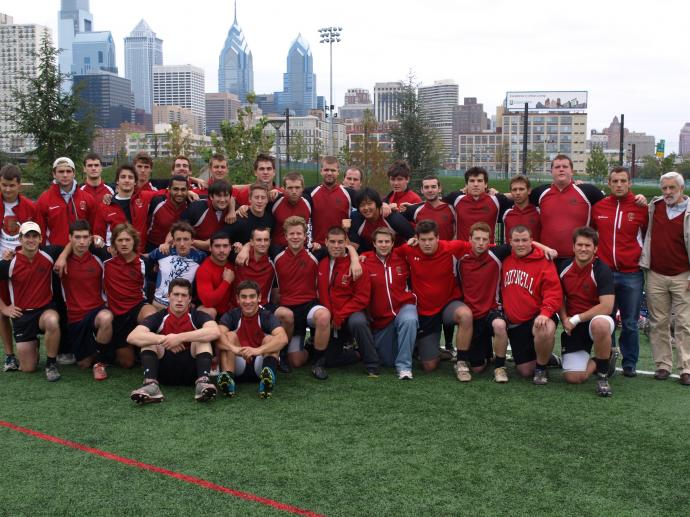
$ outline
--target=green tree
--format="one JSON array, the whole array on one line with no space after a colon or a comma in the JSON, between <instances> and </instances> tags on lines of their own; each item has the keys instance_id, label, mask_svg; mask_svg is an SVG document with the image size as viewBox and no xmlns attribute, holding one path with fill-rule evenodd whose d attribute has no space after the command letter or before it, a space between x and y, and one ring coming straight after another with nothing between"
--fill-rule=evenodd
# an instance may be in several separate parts
<instances>
[{"instance_id":1,"label":"green tree","mask_svg":"<svg viewBox=\"0 0 690 517\"><path fill-rule=\"evenodd\" d=\"M672 153L660 160L660 170L661 174L672 171L676 170L675 162L678 156L674 153Z\"/></svg>"},{"instance_id":2,"label":"green tree","mask_svg":"<svg viewBox=\"0 0 690 517\"><path fill-rule=\"evenodd\" d=\"M509 145L506 141L496 148L494 156L494 161L496 168L496 172L504 174L506 179L508 178L508 174L510 159L510 154Z\"/></svg>"},{"instance_id":3,"label":"green tree","mask_svg":"<svg viewBox=\"0 0 690 517\"><path fill-rule=\"evenodd\" d=\"M526 160L526 170L528 174L532 174L536 172L540 174L542 173L544 168L544 164L548 161L547 157L544 151L543 145L537 145L534 149L528 150Z\"/></svg>"},{"instance_id":4,"label":"green tree","mask_svg":"<svg viewBox=\"0 0 690 517\"><path fill-rule=\"evenodd\" d=\"M42 38L39 50L36 54L38 61L38 74L34 77L26 75L27 84L25 89L12 91L15 102L11 116L17 132L32 137L35 147L31 152L31 164L27 169L27 176L37 185L47 185L50 180L50 172L53 160L60 156L69 156L76 163L80 162L91 144L94 132L93 117L90 110L83 104L79 96L80 86L76 86L72 93L62 93L61 86L66 76L60 73L57 63L58 50L52 45L50 38L46 33Z\"/></svg>"},{"instance_id":5,"label":"green tree","mask_svg":"<svg viewBox=\"0 0 690 517\"><path fill-rule=\"evenodd\" d=\"M233 181L237 183L246 183L251 182L253 176L253 163L258 153L268 153L273 145L274 137L263 132L268 123L268 119L264 117L254 121L252 105L254 104L256 97L253 93L246 96L249 103L238 111L238 122L231 124L228 120L220 122L220 135L211 134L213 151L226 155Z\"/></svg>"},{"instance_id":6,"label":"green tree","mask_svg":"<svg viewBox=\"0 0 690 517\"><path fill-rule=\"evenodd\" d=\"M307 147L303 132L295 132L290 138L290 144L288 148L288 152L290 159L299 162L301 162L307 158Z\"/></svg>"},{"instance_id":7,"label":"green tree","mask_svg":"<svg viewBox=\"0 0 690 517\"><path fill-rule=\"evenodd\" d=\"M400 108L397 125L391 132L394 158L406 160L412 169L413 182L415 186L419 186L424 175L435 173L441 164L441 144L437 134L430 124L420 105L416 90L417 85L414 81L414 77L411 73L399 94Z\"/></svg>"},{"instance_id":8,"label":"green tree","mask_svg":"<svg viewBox=\"0 0 690 517\"><path fill-rule=\"evenodd\" d=\"M169 152L171 158L173 159L177 156L181 155L188 156L192 154L193 148L191 136L191 131L188 130L182 127L179 122L172 122L170 125L170 129L166 131L166 138L165 147Z\"/></svg>"},{"instance_id":9,"label":"green tree","mask_svg":"<svg viewBox=\"0 0 690 517\"><path fill-rule=\"evenodd\" d=\"M352 148L349 152L350 156L350 160L345 163L350 166L358 166L363 172L363 179L366 184L380 191L384 192L388 190L389 184L386 172L386 166L391 160L391 153L381 149L375 134L378 129L378 124L372 111L370 110L365 110L362 122L362 133L353 135L353 144Z\"/></svg>"},{"instance_id":10,"label":"green tree","mask_svg":"<svg viewBox=\"0 0 690 517\"><path fill-rule=\"evenodd\" d=\"M652 155L648 155L641 158L642 164L636 171L636 176L642 178L651 179L655 179L659 177L661 173L660 165L658 159Z\"/></svg>"},{"instance_id":11,"label":"green tree","mask_svg":"<svg viewBox=\"0 0 690 517\"><path fill-rule=\"evenodd\" d=\"M586 172L591 177L594 182L598 182L607 176L609 167L608 166L608 162L601 146L593 146L586 165Z\"/></svg>"}]
</instances>

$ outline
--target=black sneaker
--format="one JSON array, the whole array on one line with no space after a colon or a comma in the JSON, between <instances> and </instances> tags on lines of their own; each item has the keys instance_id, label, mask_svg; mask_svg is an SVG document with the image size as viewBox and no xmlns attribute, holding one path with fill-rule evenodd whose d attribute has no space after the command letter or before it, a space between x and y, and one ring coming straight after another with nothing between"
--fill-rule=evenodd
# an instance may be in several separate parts
<instances>
[{"instance_id":1,"label":"black sneaker","mask_svg":"<svg viewBox=\"0 0 690 517\"><path fill-rule=\"evenodd\" d=\"M327 371L325 367L325 359L321 359L312 365L312 374L316 379L321 380L325 380L329 377Z\"/></svg>"},{"instance_id":2,"label":"black sneaker","mask_svg":"<svg viewBox=\"0 0 690 517\"><path fill-rule=\"evenodd\" d=\"M3 368L3 372L18 371L19 369L19 363L17 359L14 355L6 355L6 356Z\"/></svg>"},{"instance_id":3,"label":"black sneaker","mask_svg":"<svg viewBox=\"0 0 690 517\"><path fill-rule=\"evenodd\" d=\"M279 371L284 374L288 374L292 372L292 368L287 359L281 359L279 363Z\"/></svg>"},{"instance_id":4,"label":"black sneaker","mask_svg":"<svg viewBox=\"0 0 690 517\"><path fill-rule=\"evenodd\" d=\"M366 370L368 377L373 378L378 378L380 375L380 368L378 367L367 367Z\"/></svg>"},{"instance_id":5,"label":"black sneaker","mask_svg":"<svg viewBox=\"0 0 690 517\"><path fill-rule=\"evenodd\" d=\"M562 368L562 361L560 357L552 353L547 363L547 367L550 368Z\"/></svg>"},{"instance_id":6,"label":"black sneaker","mask_svg":"<svg viewBox=\"0 0 690 517\"><path fill-rule=\"evenodd\" d=\"M548 379L546 369L536 368L534 372L533 381L532 381L534 385L545 385L548 383Z\"/></svg>"},{"instance_id":7,"label":"black sneaker","mask_svg":"<svg viewBox=\"0 0 690 517\"><path fill-rule=\"evenodd\" d=\"M626 367L623 367L623 376L626 377L632 378L637 376L636 369L635 367L628 366L624 366Z\"/></svg>"}]
</instances>

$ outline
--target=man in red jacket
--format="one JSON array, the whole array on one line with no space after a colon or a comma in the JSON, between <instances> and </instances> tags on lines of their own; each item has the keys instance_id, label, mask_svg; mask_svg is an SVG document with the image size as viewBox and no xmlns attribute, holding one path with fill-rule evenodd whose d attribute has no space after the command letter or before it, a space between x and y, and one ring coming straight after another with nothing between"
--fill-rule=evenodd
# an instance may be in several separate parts
<instances>
[{"instance_id":1,"label":"man in red jacket","mask_svg":"<svg viewBox=\"0 0 690 517\"><path fill-rule=\"evenodd\" d=\"M554 345L556 326L555 315L562 305L562 291L557 272L553 263L547 259L541 250L533 246L530 230L526 226L518 225L512 229L510 236L511 255L503 261L501 288L504 312L508 322L508 335L518 372L523 377L533 377L533 384L543 385L548 382L546 370Z\"/></svg>"},{"instance_id":2,"label":"man in red jacket","mask_svg":"<svg viewBox=\"0 0 690 517\"><path fill-rule=\"evenodd\" d=\"M369 276L371 284L371 298L368 311L372 320L371 324L374 334L375 345L382 364L386 366L395 366L399 379L404 380L412 379L412 353L415 343L418 326L418 318L416 306L416 297L409 287L409 267L403 258L393 252L395 235L389 228L379 227L372 233L372 239L375 250L362 253L361 260Z\"/></svg>"},{"instance_id":3,"label":"man in red jacket","mask_svg":"<svg viewBox=\"0 0 690 517\"><path fill-rule=\"evenodd\" d=\"M615 304L613 310L613 316L619 309L622 327L619 342L622 355L623 376L632 377L636 376L636 366L639 354L639 338L638 323L643 293L644 275L639 266L639 261L642 250L642 240L648 224L648 210L635 204L635 197L631 191L630 176L629 171L623 167L615 167L609 175L608 182L611 194L595 205L592 210L592 225L599 233L598 257L612 270L615 289Z\"/></svg>"},{"instance_id":4,"label":"man in red jacket","mask_svg":"<svg viewBox=\"0 0 690 517\"><path fill-rule=\"evenodd\" d=\"M19 245L19 229L22 223L35 220L35 205L31 200L20 194L21 182L21 170L15 165L7 164L0 171L0 213L2 217L2 226L0 236L0 256L7 251L14 252ZM12 328L8 317L0 314L0 336L3 342L5 354L4 372L19 370L19 363L13 352ZM9 285L6 280L0 280L0 297L7 306L11 304Z\"/></svg>"},{"instance_id":5,"label":"man in red jacket","mask_svg":"<svg viewBox=\"0 0 690 517\"><path fill-rule=\"evenodd\" d=\"M341 227L332 227L327 234L326 246L329 256L320 261L318 271L318 285L320 303L330 311L332 319L332 327L336 332L345 329L352 335L358 344L367 373L372 377L377 377L380 373L378 356L369 324L365 312L370 303L371 287L369 277L366 271L358 280L353 280L350 269L351 265L346 249L347 235Z\"/></svg>"},{"instance_id":6,"label":"man in red jacket","mask_svg":"<svg viewBox=\"0 0 690 517\"><path fill-rule=\"evenodd\" d=\"M229 237L224 233L220 231L211 236L209 250L210 254L198 268L195 279L197 295L202 304L198 309L209 314L216 320L231 308L231 300L235 275L233 266L228 259L231 251L231 245Z\"/></svg>"},{"instance_id":7,"label":"man in red jacket","mask_svg":"<svg viewBox=\"0 0 690 517\"><path fill-rule=\"evenodd\" d=\"M66 157L56 158L53 164L53 174L54 182L37 200L37 205L36 221L40 226L46 244L66 246L69 241L69 225L79 219L87 219L93 229L99 204L90 194L77 188L77 183L75 179L75 167L73 161Z\"/></svg>"}]
</instances>

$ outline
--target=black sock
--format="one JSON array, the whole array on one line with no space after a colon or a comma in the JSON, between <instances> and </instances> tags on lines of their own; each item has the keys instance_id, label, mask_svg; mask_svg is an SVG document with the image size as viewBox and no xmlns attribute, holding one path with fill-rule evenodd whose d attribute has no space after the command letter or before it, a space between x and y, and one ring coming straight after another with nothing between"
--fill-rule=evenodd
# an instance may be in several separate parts
<instances>
[{"instance_id":1,"label":"black sock","mask_svg":"<svg viewBox=\"0 0 690 517\"><path fill-rule=\"evenodd\" d=\"M496 355L494 361L494 367L497 368L501 367L505 367L506 358L504 357L500 357Z\"/></svg>"},{"instance_id":2,"label":"black sock","mask_svg":"<svg viewBox=\"0 0 690 517\"><path fill-rule=\"evenodd\" d=\"M47 356L46 361L46 367L56 365L57 363L56 357L53 357Z\"/></svg>"},{"instance_id":3,"label":"black sock","mask_svg":"<svg viewBox=\"0 0 690 517\"><path fill-rule=\"evenodd\" d=\"M145 379L157 380L158 374L158 365L159 361L156 353L150 350L142 351L140 357Z\"/></svg>"},{"instance_id":4,"label":"black sock","mask_svg":"<svg viewBox=\"0 0 690 517\"><path fill-rule=\"evenodd\" d=\"M322 359L325 354L326 350L322 350L314 349L313 352L313 356L312 363L315 364L321 359Z\"/></svg>"},{"instance_id":5,"label":"black sock","mask_svg":"<svg viewBox=\"0 0 690 517\"><path fill-rule=\"evenodd\" d=\"M458 361L468 361L469 359L469 350L459 350L458 348L457 353L457 357Z\"/></svg>"},{"instance_id":6,"label":"black sock","mask_svg":"<svg viewBox=\"0 0 690 517\"><path fill-rule=\"evenodd\" d=\"M605 376L608 375L609 371L609 360L607 359L601 359L595 358L595 362L597 367L597 372L601 375Z\"/></svg>"},{"instance_id":7,"label":"black sock","mask_svg":"<svg viewBox=\"0 0 690 517\"><path fill-rule=\"evenodd\" d=\"M263 362L263 366L271 369L273 373L274 378L276 377L276 373L278 365L278 361L275 357L271 356L267 356L269 357L264 357Z\"/></svg>"},{"instance_id":8,"label":"black sock","mask_svg":"<svg viewBox=\"0 0 690 517\"><path fill-rule=\"evenodd\" d=\"M541 370L546 370L547 366L547 364L540 364L537 360L536 365L536 369ZM548 361L547 362L548 364Z\"/></svg>"},{"instance_id":9,"label":"black sock","mask_svg":"<svg viewBox=\"0 0 690 517\"><path fill-rule=\"evenodd\" d=\"M211 353L205 352L197 354L195 361L196 367L197 377L208 377L210 374L212 361L212 357Z\"/></svg>"}]
</instances>

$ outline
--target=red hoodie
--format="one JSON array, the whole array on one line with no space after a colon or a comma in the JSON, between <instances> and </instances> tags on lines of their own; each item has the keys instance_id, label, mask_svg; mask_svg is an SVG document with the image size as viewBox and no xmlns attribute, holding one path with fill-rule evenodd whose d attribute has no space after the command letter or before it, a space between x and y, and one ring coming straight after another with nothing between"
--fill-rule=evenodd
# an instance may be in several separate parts
<instances>
[{"instance_id":1,"label":"red hoodie","mask_svg":"<svg viewBox=\"0 0 690 517\"><path fill-rule=\"evenodd\" d=\"M333 322L337 327L341 327L347 318L355 312L366 310L369 304L371 291L371 286L368 271L363 266L363 274L358 280L353 281L350 271L351 261L349 256L335 258L332 273L330 269L331 257L326 257L320 261L318 271L318 287L320 303L331 312Z\"/></svg>"},{"instance_id":2,"label":"red hoodie","mask_svg":"<svg viewBox=\"0 0 690 517\"><path fill-rule=\"evenodd\" d=\"M101 236L109 243L110 234L115 227L120 224L130 222L139 233L140 239L139 247L137 251L142 254L146 248L148 229L148 214L151 201L156 195L160 195L160 191L142 191L137 189L132 195L130 202L130 211L131 221L128 221L126 214L113 198L109 205L101 203L99 209L93 228L93 234Z\"/></svg>"},{"instance_id":3,"label":"red hoodie","mask_svg":"<svg viewBox=\"0 0 690 517\"><path fill-rule=\"evenodd\" d=\"M510 324L518 324L526 322L539 315L551 317L559 310L562 304L563 294L559 278L554 264L546 258L541 250L535 248L525 257L516 257L514 249L503 263L501 289L504 311Z\"/></svg>"},{"instance_id":4,"label":"red hoodie","mask_svg":"<svg viewBox=\"0 0 690 517\"><path fill-rule=\"evenodd\" d=\"M66 246L69 241L69 225L77 220L87 219L93 229L99 205L90 194L77 188L76 189L68 205L60 193L60 186L54 183L38 198L36 205L36 221L41 228L45 244Z\"/></svg>"},{"instance_id":5,"label":"red hoodie","mask_svg":"<svg viewBox=\"0 0 690 517\"><path fill-rule=\"evenodd\" d=\"M384 328L392 322L397 315L401 307L406 304L416 304L416 296L408 288L409 268L405 259L394 253L384 258L379 257L373 250L361 254L361 261L368 272L371 284L371 299L369 305L369 313L373 320L371 324L372 328L376 330Z\"/></svg>"},{"instance_id":6,"label":"red hoodie","mask_svg":"<svg viewBox=\"0 0 690 517\"><path fill-rule=\"evenodd\" d=\"M639 261L642 250L642 243L648 223L648 208L635 206L635 196L630 192L620 200L612 195L605 198L592 207L592 227L598 230L599 234L598 256L611 270L627 273L640 271Z\"/></svg>"}]
</instances>

